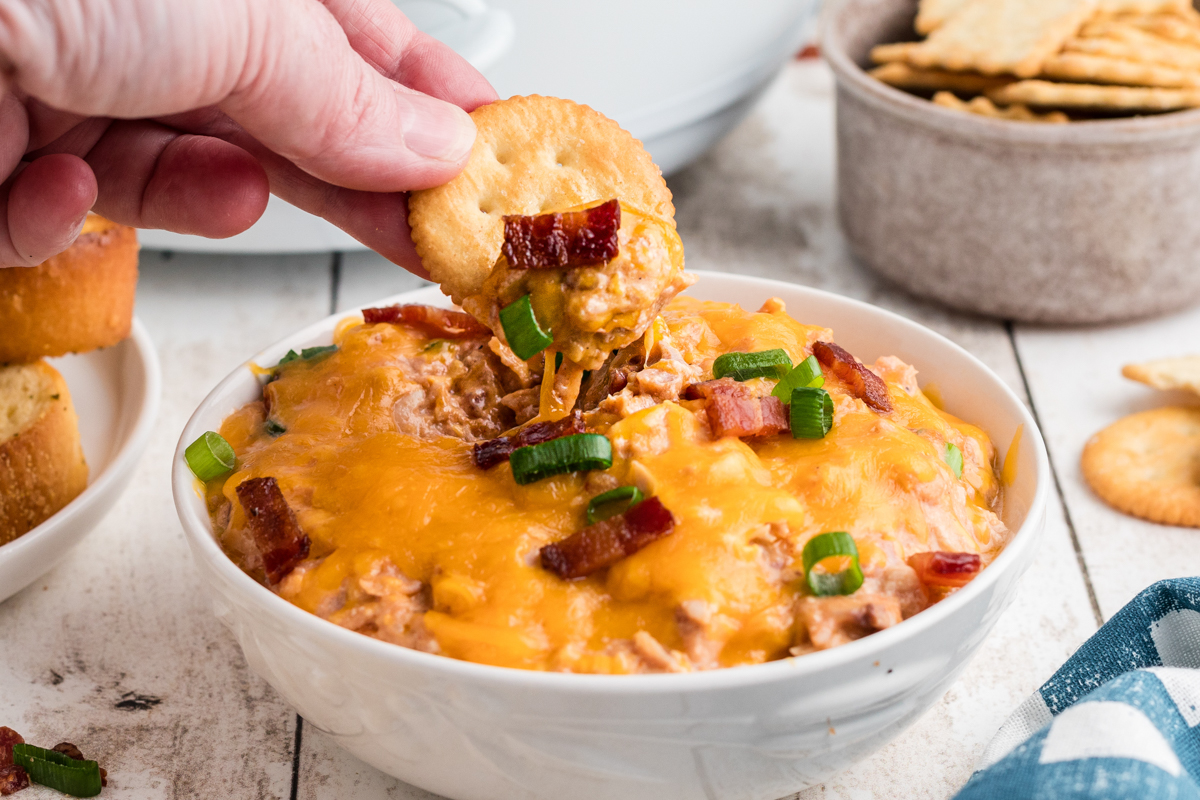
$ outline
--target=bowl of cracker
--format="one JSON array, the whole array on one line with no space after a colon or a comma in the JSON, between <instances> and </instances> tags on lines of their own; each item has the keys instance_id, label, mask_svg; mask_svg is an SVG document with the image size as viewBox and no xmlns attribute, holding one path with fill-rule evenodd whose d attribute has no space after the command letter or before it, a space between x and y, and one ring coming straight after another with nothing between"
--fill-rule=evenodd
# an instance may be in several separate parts
<instances>
[{"instance_id":1,"label":"bowl of cracker","mask_svg":"<svg viewBox=\"0 0 1200 800\"><path fill-rule=\"evenodd\" d=\"M853 254L870 268L910 291L968 311L1005 318L1056 324L1099 323L1161 314L1200 302L1200 192L1200 15L1184 0L840 0L827 7L821 47L836 76L839 212Z\"/></svg>"}]
</instances>

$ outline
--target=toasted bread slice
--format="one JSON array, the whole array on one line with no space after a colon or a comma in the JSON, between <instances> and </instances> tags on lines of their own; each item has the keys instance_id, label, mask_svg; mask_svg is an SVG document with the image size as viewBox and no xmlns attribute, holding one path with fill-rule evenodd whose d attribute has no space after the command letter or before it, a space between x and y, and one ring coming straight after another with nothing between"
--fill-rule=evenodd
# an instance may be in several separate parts
<instances>
[{"instance_id":1,"label":"toasted bread slice","mask_svg":"<svg viewBox=\"0 0 1200 800\"><path fill-rule=\"evenodd\" d=\"M0 364L29 362L73 352L83 352L115 344L130 335L138 271L138 244L135 230L111 222L93 214L89 217L79 238L68 250L33 268L0 268Z\"/></svg>"},{"instance_id":2,"label":"toasted bread slice","mask_svg":"<svg viewBox=\"0 0 1200 800\"><path fill-rule=\"evenodd\" d=\"M88 470L80 442L77 417L65 381L57 371L43 361L0 367L0 546L28 532L58 511L84 490L87 484Z\"/></svg>"}]
</instances>

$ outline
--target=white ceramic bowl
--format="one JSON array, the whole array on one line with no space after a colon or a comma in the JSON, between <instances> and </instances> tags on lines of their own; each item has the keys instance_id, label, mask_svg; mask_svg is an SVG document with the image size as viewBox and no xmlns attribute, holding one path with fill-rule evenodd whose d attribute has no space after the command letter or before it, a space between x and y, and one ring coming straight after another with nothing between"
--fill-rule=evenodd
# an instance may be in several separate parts
<instances>
[{"instance_id":1,"label":"white ceramic bowl","mask_svg":"<svg viewBox=\"0 0 1200 800\"><path fill-rule=\"evenodd\" d=\"M838 341L867 362L892 353L919 366L924 381L937 382L948 409L983 427L1003 450L1024 425L1015 484L1008 492L1002 516L1018 534L995 562L963 590L906 622L840 648L767 664L693 674L613 676L542 673L474 664L396 647L340 628L286 602L243 573L215 543L202 499L181 455L185 445L262 392L257 378L244 366L228 377L203 401L182 434L173 469L173 488L179 516L219 618L234 632L252 669L273 685L304 717L361 759L402 780L455 800L493 800L497 797L647 800L772 800L819 781L879 748L940 698L994 625L1033 556L1044 521L1050 479L1043 441L1022 402L978 360L943 337L896 315L856 301L782 282L704 272L690 294L756 308L768 297L780 296L794 317L834 328ZM254 361L272 364L289 349L328 343L340 314L310 327L260 353ZM379 301L446 304L437 289L426 289Z\"/></svg>"},{"instance_id":2,"label":"white ceramic bowl","mask_svg":"<svg viewBox=\"0 0 1200 800\"><path fill-rule=\"evenodd\" d=\"M89 485L77 498L33 530L0 548L0 602L23 589L55 566L104 516L125 489L153 431L161 393L161 376L156 352L144 327L135 319L130 338L110 348L49 360L65 378L79 419L81 441L89 467Z\"/></svg>"}]
</instances>

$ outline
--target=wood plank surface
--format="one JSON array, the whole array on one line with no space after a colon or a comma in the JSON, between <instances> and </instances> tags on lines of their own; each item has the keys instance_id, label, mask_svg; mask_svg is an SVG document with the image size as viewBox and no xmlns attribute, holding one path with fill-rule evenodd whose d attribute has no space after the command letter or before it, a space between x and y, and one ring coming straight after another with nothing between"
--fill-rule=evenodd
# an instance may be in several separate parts
<instances>
[{"instance_id":1,"label":"wood plank surface","mask_svg":"<svg viewBox=\"0 0 1200 800\"><path fill-rule=\"evenodd\" d=\"M1094 328L1052 328L1017 326L1016 339L1039 412L1045 438L1055 464L1103 616L1108 619L1147 585L1166 578L1200 575L1200 530L1160 525L1139 520L1113 510L1092 493L1083 479L1079 464L1084 445L1091 436L1127 414L1167 405L1200 405L1200 398L1181 392L1163 393L1120 376L1124 364L1184 355L1200 355L1200 308L1154 320Z\"/></svg>"}]
</instances>

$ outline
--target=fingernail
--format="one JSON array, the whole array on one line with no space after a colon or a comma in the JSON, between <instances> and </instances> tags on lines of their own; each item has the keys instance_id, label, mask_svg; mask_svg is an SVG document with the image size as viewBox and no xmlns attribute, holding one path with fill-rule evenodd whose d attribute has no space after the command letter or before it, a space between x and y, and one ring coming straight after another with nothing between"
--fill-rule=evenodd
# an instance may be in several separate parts
<instances>
[{"instance_id":1,"label":"fingernail","mask_svg":"<svg viewBox=\"0 0 1200 800\"><path fill-rule=\"evenodd\" d=\"M457 162L466 157L472 147L476 133L473 122L467 113L454 105L422 95L413 94L405 97L409 107L403 135L405 143L410 150L421 156L442 161Z\"/></svg>"}]
</instances>

